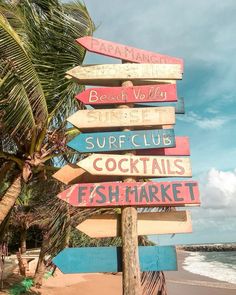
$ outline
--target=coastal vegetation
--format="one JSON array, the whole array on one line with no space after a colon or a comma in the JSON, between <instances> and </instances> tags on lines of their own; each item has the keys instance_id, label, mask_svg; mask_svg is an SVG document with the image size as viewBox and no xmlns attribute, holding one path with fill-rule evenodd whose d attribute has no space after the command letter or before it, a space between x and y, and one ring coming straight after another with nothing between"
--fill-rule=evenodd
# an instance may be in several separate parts
<instances>
[{"instance_id":1,"label":"coastal vegetation","mask_svg":"<svg viewBox=\"0 0 236 295\"><path fill-rule=\"evenodd\" d=\"M39 259L34 278L34 284L40 288L45 270L45 256L49 253L52 257L65 247L72 246L122 245L120 238L99 240L91 239L72 228L92 215L110 212L114 209L77 209L58 199L55 195L67 187L52 178L52 174L67 163L75 163L80 155L67 148L66 143L80 131L75 128L68 126L65 119L83 106L74 98L75 94L83 90L83 86L65 78L65 71L83 63L85 52L84 48L73 42L77 38L93 34L95 27L85 5L80 0L72 3L63 3L57 0L0 0L0 243L2 255L6 254L5 249L9 246L16 249L20 248L19 255L26 253L28 240L35 240L40 249ZM164 274L150 272L142 275L142 284L148 283L146 287L153 289L158 283L164 291ZM151 243L144 237L139 237L139 243L143 245Z\"/></svg>"}]
</instances>

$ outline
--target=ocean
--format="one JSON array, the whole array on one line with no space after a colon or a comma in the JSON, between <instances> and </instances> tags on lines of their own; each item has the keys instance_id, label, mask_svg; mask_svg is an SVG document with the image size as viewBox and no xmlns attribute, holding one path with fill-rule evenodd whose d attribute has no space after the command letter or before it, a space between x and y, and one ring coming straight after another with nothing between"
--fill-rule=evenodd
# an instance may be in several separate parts
<instances>
[{"instance_id":1,"label":"ocean","mask_svg":"<svg viewBox=\"0 0 236 295\"><path fill-rule=\"evenodd\" d=\"M186 257L183 264L183 268L188 271L197 274L209 277L218 280L230 283L236 284L236 251L225 251L223 252L189 252L189 256Z\"/></svg>"}]
</instances>

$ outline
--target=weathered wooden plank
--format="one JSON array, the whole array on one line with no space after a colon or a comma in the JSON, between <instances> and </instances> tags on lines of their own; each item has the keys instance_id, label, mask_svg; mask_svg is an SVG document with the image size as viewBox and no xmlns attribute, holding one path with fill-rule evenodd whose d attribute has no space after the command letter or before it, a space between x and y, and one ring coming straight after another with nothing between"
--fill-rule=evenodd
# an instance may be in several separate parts
<instances>
[{"instance_id":1,"label":"weathered wooden plank","mask_svg":"<svg viewBox=\"0 0 236 295\"><path fill-rule=\"evenodd\" d=\"M117 207L128 206L151 207L174 206L178 207L192 205L200 206L198 183L195 181L175 181L173 182L126 182L118 183L120 182L102 183L84 183L76 184L64 191L58 194L59 198L76 207Z\"/></svg>"},{"instance_id":2,"label":"weathered wooden plank","mask_svg":"<svg viewBox=\"0 0 236 295\"><path fill-rule=\"evenodd\" d=\"M83 130L96 129L101 129L134 127L153 126L170 125L175 124L175 118L174 107L155 107L151 108L131 108L115 109L93 110L80 110L75 113L66 120L78 128Z\"/></svg>"},{"instance_id":3,"label":"weathered wooden plank","mask_svg":"<svg viewBox=\"0 0 236 295\"><path fill-rule=\"evenodd\" d=\"M143 103L137 103L136 102L135 107L168 107L170 106L175 108L175 114L184 114L185 112L184 98L180 97L177 102L165 102L159 103L155 102Z\"/></svg>"},{"instance_id":4,"label":"weathered wooden plank","mask_svg":"<svg viewBox=\"0 0 236 295\"><path fill-rule=\"evenodd\" d=\"M186 157L146 156L118 155L108 154L93 154L78 162L77 165L85 170L91 174L96 175L115 175L147 177L191 177L192 175L190 161L190 159Z\"/></svg>"},{"instance_id":5,"label":"weathered wooden plank","mask_svg":"<svg viewBox=\"0 0 236 295\"><path fill-rule=\"evenodd\" d=\"M132 103L155 102L166 102L177 101L177 90L175 84L158 84L156 85L135 86L131 87L117 87L95 88L89 88L75 96L76 98L85 104L92 105L121 104Z\"/></svg>"},{"instance_id":6,"label":"weathered wooden plank","mask_svg":"<svg viewBox=\"0 0 236 295\"><path fill-rule=\"evenodd\" d=\"M153 155L177 156L190 156L190 146L188 137L177 137L179 136L175 137L175 147L162 148L146 149L140 149L136 151L136 155L150 155L155 156Z\"/></svg>"},{"instance_id":7,"label":"weathered wooden plank","mask_svg":"<svg viewBox=\"0 0 236 295\"><path fill-rule=\"evenodd\" d=\"M120 83L128 80L132 81L141 80L147 80L151 79L158 80L164 80L168 79L173 80L177 80L182 79L181 69L180 65L174 64L101 64L99 65L88 65L78 66L66 72L66 75L70 76L81 84L88 84L89 81L96 81L105 80L106 82L110 80L120 81ZM109 83L106 85L109 86Z\"/></svg>"},{"instance_id":8,"label":"weathered wooden plank","mask_svg":"<svg viewBox=\"0 0 236 295\"><path fill-rule=\"evenodd\" d=\"M92 175L83 169L79 167L75 164L67 164L61 168L55 173L53 175L54 178L63 183L67 185L71 184L75 184L79 182L84 183L96 182L117 181L121 180L121 177L116 176L96 175Z\"/></svg>"},{"instance_id":9,"label":"weathered wooden plank","mask_svg":"<svg viewBox=\"0 0 236 295\"><path fill-rule=\"evenodd\" d=\"M111 57L117 58L128 61L132 62L143 63L149 63L180 64L183 72L183 59L178 58L160 54L140 49L121 44L92 37L86 36L87 37L78 38L76 41L88 50L92 52L100 54Z\"/></svg>"},{"instance_id":10,"label":"weathered wooden plank","mask_svg":"<svg viewBox=\"0 0 236 295\"><path fill-rule=\"evenodd\" d=\"M157 129L155 130L129 131L115 132L107 132L85 133L81 133L69 142L67 145L77 151L84 153L100 152L109 151L109 152L116 151L127 150L150 149L168 147L175 147L175 138L173 129Z\"/></svg>"},{"instance_id":11,"label":"weathered wooden plank","mask_svg":"<svg viewBox=\"0 0 236 295\"><path fill-rule=\"evenodd\" d=\"M122 272L122 267L121 248L113 247L84 247L82 248L66 248L59 253L54 259L53 257L53 262L62 272L67 274L72 273L86 273L109 272ZM141 271L160 271L177 270L177 263L176 252L175 247L171 246L139 246L139 254Z\"/></svg>"},{"instance_id":12,"label":"weathered wooden plank","mask_svg":"<svg viewBox=\"0 0 236 295\"><path fill-rule=\"evenodd\" d=\"M163 84L163 83L168 84L176 84L176 80L170 79L152 79L154 80L148 79L142 79L138 80L130 79L131 82L132 80L133 85L136 86L150 85ZM82 81L84 82L79 84L90 86L98 86L107 87L107 86L111 87L115 87L120 86L120 81L118 80L97 80L93 79L95 80L84 80ZM72 79L72 77L68 75L64 76L68 79Z\"/></svg>"},{"instance_id":13,"label":"weathered wooden plank","mask_svg":"<svg viewBox=\"0 0 236 295\"><path fill-rule=\"evenodd\" d=\"M183 114L185 113L184 98L179 97L177 102L168 102L154 103L156 102L150 103L135 103L134 105L135 109L137 107L174 107L175 109L175 114ZM85 104L86 108L92 109L90 108L97 109L110 109L111 107L111 105L94 105L91 107L90 105L86 105Z\"/></svg>"},{"instance_id":14,"label":"weathered wooden plank","mask_svg":"<svg viewBox=\"0 0 236 295\"><path fill-rule=\"evenodd\" d=\"M138 213L137 230L137 234L140 235L168 234L187 233L192 232L192 228L191 217L190 212L186 211L171 211L169 212L158 212ZM121 215L105 214L107 215L101 215L93 216L87 219L83 222L79 224L76 228L90 237L95 238L116 237L121 236Z\"/></svg>"}]
</instances>

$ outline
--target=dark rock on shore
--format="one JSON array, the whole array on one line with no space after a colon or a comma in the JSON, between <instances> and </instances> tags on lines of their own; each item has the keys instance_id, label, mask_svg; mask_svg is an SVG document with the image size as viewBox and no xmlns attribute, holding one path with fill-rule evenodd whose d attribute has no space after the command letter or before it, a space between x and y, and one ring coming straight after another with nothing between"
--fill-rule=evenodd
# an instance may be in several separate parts
<instances>
[{"instance_id":1,"label":"dark rock on shore","mask_svg":"<svg viewBox=\"0 0 236 295\"><path fill-rule=\"evenodd\" d=\"M181 249L186 251L199 252L209 252L216 251L220 252L227 251L236 251L236 243L234 244L213 244L195 245L191 245L179 247Z\"/></svg>"}]
</instances>

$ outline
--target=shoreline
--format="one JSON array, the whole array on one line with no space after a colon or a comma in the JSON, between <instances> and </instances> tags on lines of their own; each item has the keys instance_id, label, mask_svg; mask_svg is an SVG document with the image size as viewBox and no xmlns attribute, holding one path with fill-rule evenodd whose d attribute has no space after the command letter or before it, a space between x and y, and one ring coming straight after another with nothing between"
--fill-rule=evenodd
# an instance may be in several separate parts
<instances>
[{"instance_id":1,"label":"shoreline","mask_svg":"<svg viewBox=\"0 0 236 295\"><path fill-rule=\"evenodd\" d=\"M184 269L183 266L184 261L187 256L193 252L182 250L177 250L178 262L178 272L171 271L169 272L165 272L167 285L167 289L168 295L181 295L186 294L197 295L201 294L202 295L208 295L212 294L217 295L232 295L236 293L236 284L229 283L215 279L205 276L193 273Z\"/></svg>"},{"instance_id":2,"label":"shoreline","mask_svg":"<svg viewBox=\"0 0 236 295\"><path fill-rule=\"evenodd\" d=\"M109 273L79 274L72 274L66 275L62 273L57 269L54 276L43 280L43 287L40 289L33 288L33 291L38 292L42 295L100 295L118 295L122 294L122 274L120 273L115 274ZM167 291L167 295L189 295L187 294L196 295L212 295L210 294L219 295L236 295L236 284L229 283L221 281L205 276L196 274L184 269L183 265L185 258L189 256L192 252L178 249L177 251L178 263L178 271L170 271L164 272L166 277ZM0 292L0 294L9 294L4 292ZM157 291L151 295L157 294Z\"/></svg>"}]
</instances>

